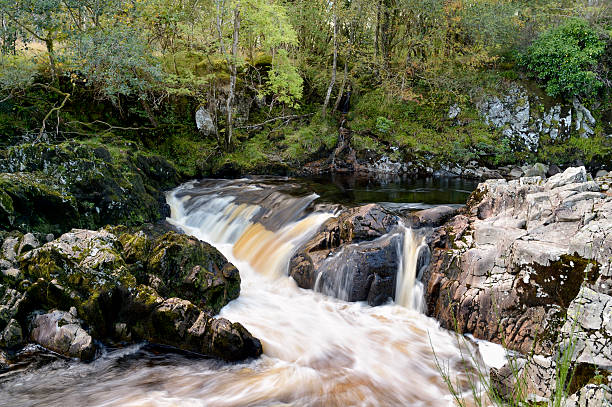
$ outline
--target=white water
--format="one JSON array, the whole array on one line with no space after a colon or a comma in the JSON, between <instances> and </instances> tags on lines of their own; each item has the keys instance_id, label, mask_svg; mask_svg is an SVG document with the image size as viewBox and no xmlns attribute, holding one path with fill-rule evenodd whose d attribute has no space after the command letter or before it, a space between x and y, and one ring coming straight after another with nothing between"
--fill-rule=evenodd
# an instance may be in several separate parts
<instances>
[{"instance_id":1,"label":"white water","mask_svg":"<svg viewBox=\"0 0 612 407\"><path fill-rule=\"evenodd\" d=\"M241 323L263 343L264 356L237 374L216 382L203 405L226 406L259 405L326 406L446 406L450 404L448 392L435 365L432 346L441 362L453 365L461 360L454 338L438 326L437 322L410 308L418 305L412 301L412 288L416 275L416 259L421 242L408 230L405 247L410 253L404 266L400 302L408 307L391 304L374 308L361 303L348 303L297 287L293 280L286 277L288 261L296 245L311 236L331 214L318 212L300 217L272 232L261 224L252 220L265 209L256 205L239 204L229 195L199 197L199 205L185 205L192 199L187 186L167 197L172 209L171 222L193 235L214 245L239 268L242 280L240 297L222 310L221 316Z\"/></svg>"},{"instance_id":2,"label":"white water","mask_svg":"<svg viewBox=\"0 0 612 407\"><path fill-rule=\"evenodd\" d=\"M418 235L410 228L402 227L404 228L403 249L396 285L396 297L395 302L399 305L413 309L420 312L423 312L423 304L424 288L422 283L417 280L419 253L424 248L425 242L424 237Z\"/></svg>"}]
</instances>

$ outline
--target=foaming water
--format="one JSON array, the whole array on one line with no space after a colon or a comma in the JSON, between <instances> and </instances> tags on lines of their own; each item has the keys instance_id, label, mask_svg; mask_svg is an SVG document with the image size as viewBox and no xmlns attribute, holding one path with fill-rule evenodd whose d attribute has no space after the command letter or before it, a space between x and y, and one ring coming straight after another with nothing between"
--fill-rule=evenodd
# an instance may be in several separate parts
<instances>
[{"instance_id":1,"label":"foaming water","mask_svg":"<svg viewBox=\"0 0 612 407\"><path fill-rule=\"evenodd\" d=\"M419 263L422 262L422 252L429 250L425 242L425 238L420 236L411 229L403 226L404 232L402 256L396 284L396 297L395 301L399 305L413 309L422 312L424 306L423 302L424 292L423 282L417 280L419 269L423 266Z\"/></svg>"},{"instance_id":2,"label":"foaming water","mask_svg":"<svg viewBox=\"0 0 612 407\"><path fill-rule=\"evenodd\" d=\"M126 353L112 352L90 364L61 361L13 380L0 381L0 406L9 400L12 405L172 406L452 406L450 395L436 367L432 346L437 357L454 372L463 371L462 359L453 336L415 309L395 304L373 307L360 303L349 303L312 291L298 288L294 281L286 276L289 259L298 244L311 236L333 213L316 207L314 195L299 198L281 197L272 189L240 180L186 184L168 195L172 211L171 222L191 234L216 246L240 271L242 281L240 297L223 308L221 316L239 322L263 342L264 356L248 363L230 364L175 355L158 356L136 347ZM416 278L416 271L410 272L403 281ZM461 380L462 373L450 373Z\"/></svg>"}]
</instances>

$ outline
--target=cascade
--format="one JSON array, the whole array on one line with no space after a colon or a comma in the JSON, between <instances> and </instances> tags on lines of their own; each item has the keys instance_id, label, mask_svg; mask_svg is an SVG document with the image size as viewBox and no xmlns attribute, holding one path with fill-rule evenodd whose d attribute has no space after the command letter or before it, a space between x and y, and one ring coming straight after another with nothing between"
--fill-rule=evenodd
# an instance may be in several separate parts
<instances>
[{"instance_id":1,"label":"cascade","mask_svg":"<svg viewBox=\"0 0 612 407\"><path fill-rule=\"evenodd\" d=\"M457 383L467 383L462 355L452 334L442 329L436 321L417 311L420 307L413 298L422 298L417 280L423 240L409 229L404 229L401 275L397 282L398 301L373 308L363 303L351 303L310 290L300 289L287 273L289 259L298 246L314 235L322 224L333 215L333 207L318 205L316 194L291 196L262 181L242 180L210 180L188 183L167 194L167 201L171 208L170 222L187 233L213 244L239 269L241 278L241 295L222 309L220 316L241 323L262 342L264 354L256 360L233 364L178 355L151 355L139 347L110 352L92 364L75 364L69 369L58 369L54 363L32 375L27 393L17 382L3 387L12 404L26 405L32 394L45 405L134 406L204 406L227 407L258 406L333 407L338 406L451 406L452 399L436 365L436 357L443 362ZM401 229L392 236L400 245Z\"/></svg>"}]
</instances>

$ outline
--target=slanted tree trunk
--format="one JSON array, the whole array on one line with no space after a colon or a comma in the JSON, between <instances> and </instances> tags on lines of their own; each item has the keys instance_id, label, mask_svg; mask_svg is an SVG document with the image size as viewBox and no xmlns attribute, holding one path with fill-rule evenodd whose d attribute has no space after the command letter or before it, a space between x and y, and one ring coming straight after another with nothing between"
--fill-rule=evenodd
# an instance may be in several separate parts
<instances>
[{"instance_id":1,"label":"slanted tree trunk","mask_svg":"<svg viewBox=\"0 0 612 407\"><path fill-rule=\"evenodd\" d=\"M327 92L323 107L323 116L325 116L327 111L328 106L330 101L332 91L335 84L336 79L337 61L338 48L337 47L337 17L334 12L333 19L333 26L334 30L333 35L333 54L332 75L330 83Z\"/></svg>"}]
</instances>

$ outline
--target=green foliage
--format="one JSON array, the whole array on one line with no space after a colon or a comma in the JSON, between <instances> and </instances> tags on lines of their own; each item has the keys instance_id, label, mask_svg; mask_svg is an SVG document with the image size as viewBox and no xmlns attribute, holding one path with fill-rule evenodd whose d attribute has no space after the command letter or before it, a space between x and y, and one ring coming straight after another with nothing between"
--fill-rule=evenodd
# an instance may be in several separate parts
<instances>
[{"instance_id":1,"label":"green foliage","mask_svg":"<svg viewBox=\"0 0 612 407\"><path fill-rule=\"evenodd\" d=\"M163 77L160 67L156 60L151 57L151 51L141 37L137 29L123 25L116 25L103 30L97 30L79 37L78 42L73 49L72 64L85 75L89 83L100 96L114 100L121 96L135 96L139 98L146 98L145 94L161 84Z\"/></svg>"},{"instance_id":2,"label":"green foliage","mask_svg":"<svg viewBox=\"0 0 612 407\"><path fill-rule=\"evenodd\" d=\"M585 20L573 19L560 26L544 33L529 47L522 59L522 65L534 76L544 84L549 95L570 97L583 95L592 96L602 87L603 83L593 70L605 49L605 44Z\"/></svg>"},{"instance_id":3,"label":"green foliage","mask_svg":"<svg viewBox=\"0 0 612 407\"><path fill-rule=\"evenodd\" d=\"M268 72L267 87L264 93L275 96L276 100L291 107L299 107L298 103L302 96L302 91L303 79L299 74L295 65L289 60L287 52L281 49L278 52L273 61L273 68Z\"/></svg>"}]
</instances>

